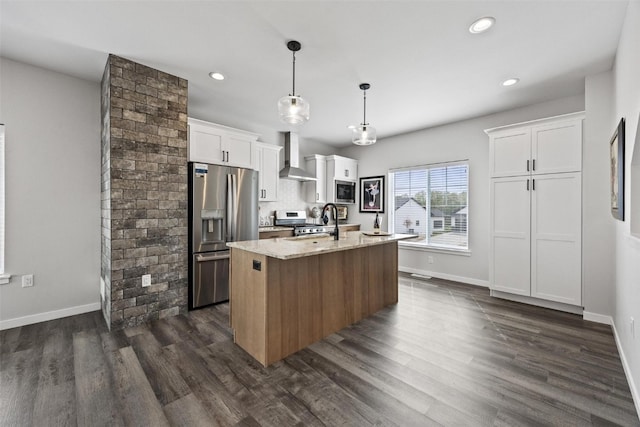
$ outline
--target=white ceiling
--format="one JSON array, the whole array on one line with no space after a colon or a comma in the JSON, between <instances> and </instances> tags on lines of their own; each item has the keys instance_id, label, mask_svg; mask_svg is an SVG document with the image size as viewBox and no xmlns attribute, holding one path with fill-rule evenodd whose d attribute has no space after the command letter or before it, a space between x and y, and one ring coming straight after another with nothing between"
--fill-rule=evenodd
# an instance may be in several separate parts
<instances>
[{"instance_id":1,"label":"white ceiling","mask_svg":"<svg viewBox=\"0 0 640 427\"><path fill-rule=\"evenodd\" d=\"M250 130L255 127L285 131L289 128L277 120L276 101L291 92L291 53L286 47L287 40L300 40L303 49L296 56L296 92L311 103L311 120L299 129L301 136L337 146L350 144L349 126L362 122L362 92L358 86L362 81L372 84L367 94L367 120L377 129L379 138L584 92L584 76L611 69L628 0L581 1L559 0L533 1L316 1L308 0L286 1L0 1L0 55L93 81L100 81L109 52L189 80L189 116ZM472 36L467 29L477 17L494 16L497 24L487 33ZM520 77L520 83L508 89L500 85L507 77ZM209 71L220 71L228 77L221 83L208 78Z\"/></svg>"}]
</instances>

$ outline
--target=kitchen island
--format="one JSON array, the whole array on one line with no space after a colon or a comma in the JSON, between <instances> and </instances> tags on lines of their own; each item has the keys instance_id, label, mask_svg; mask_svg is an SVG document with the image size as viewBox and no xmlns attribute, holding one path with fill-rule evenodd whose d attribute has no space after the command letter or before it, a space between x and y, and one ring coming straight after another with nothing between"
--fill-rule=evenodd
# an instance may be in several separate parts
<instances>
[{"instance_id":1,"label":"kitchen island","mask_svg":"<svg viewBox=\"0 0 640 427\"><path fill-rule=\"evenodd\" d=\"M410 235L369 236L359 231L343 233L338 241L329 236L305 236L301 238L280 238L228 243L231 248L230 295L230 320L235 342L263 365L267 366L389 305L398 303L398 241L415 237Z\"/></svg>"}]
</instances>

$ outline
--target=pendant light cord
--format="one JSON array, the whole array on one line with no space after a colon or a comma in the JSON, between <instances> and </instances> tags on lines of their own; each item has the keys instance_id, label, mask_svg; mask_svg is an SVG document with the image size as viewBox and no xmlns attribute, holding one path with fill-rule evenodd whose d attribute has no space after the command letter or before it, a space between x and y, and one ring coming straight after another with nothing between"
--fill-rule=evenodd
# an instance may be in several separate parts
<instances>
[{"instance_id":1,"label":"pendant light cord","mask_svg":"<svg viewBox=\"0 0 640 427\"><path fill-rule=\"evenodd\" d=\"M363 126L366 125L367 125L366 120L366 90L363 91L364 95L364 109L363 122Z\"/></svg>"},{"instance_id":2,"label":"pendant light cord","mask_svg":"<svg viewBox=\"0 0 640 427\"><path fill-rule=\"evenodd\" d=\"M295 51L292 52L293 56L293 83L292 96L296 97L295 96Z\"/></svg>"}]
</instances>

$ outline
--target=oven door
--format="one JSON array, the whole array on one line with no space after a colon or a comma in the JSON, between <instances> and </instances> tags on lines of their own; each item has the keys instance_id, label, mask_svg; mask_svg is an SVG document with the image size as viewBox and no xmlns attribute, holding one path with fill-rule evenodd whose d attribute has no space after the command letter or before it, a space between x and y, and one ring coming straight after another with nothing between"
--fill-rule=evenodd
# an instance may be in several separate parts
<instances>
[{"instance_id":1,"label":"oven door","mask_svg":"<svg viewBox=\"0 0 640 427\"><path fill-rule=\"evenodd\" d=\"M229 300L229 272L230 250L224 251L193 254L193 269L192 300L192 308L200 307Z\"/></svg>"}]
</instances>

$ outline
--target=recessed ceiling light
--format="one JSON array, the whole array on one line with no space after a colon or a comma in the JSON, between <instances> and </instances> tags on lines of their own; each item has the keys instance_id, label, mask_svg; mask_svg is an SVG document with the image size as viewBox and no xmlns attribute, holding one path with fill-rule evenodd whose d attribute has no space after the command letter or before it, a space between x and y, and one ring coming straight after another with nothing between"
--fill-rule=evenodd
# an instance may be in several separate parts
<instances>
[{"instance_id":1,"label":"recessed ceiling light","mask_svg":"<svg viewBox=\"0 0 640 427\"><path fill-rule=\"evenodd\" d=\"M482 17L473 22L469 28L469 32L473 34L478 34L486 31L494 25L495 21L495 17Z\"/></svg>"},{"instance_id":2,"label":"recessed ceiling light","mask_svg":"<svg viewBox=\"0 0 640 427\"><path fill-rule=\"evenodd\" d=\"M512 86L519 82L519 79L517 78L510 78L506 80L501 84L504 86Z\"/></svg>"},{"instance_id":3,"label":"recessed ceiling light","mask_svg":"<svg viewBox=\"0 0 640 427\"><path fill-rule=\"evenodd\" d=\"M224 80L224 75L218 72L210 72L209 75L212 79L219 80Z\"/></svg>"}]
</instances>

